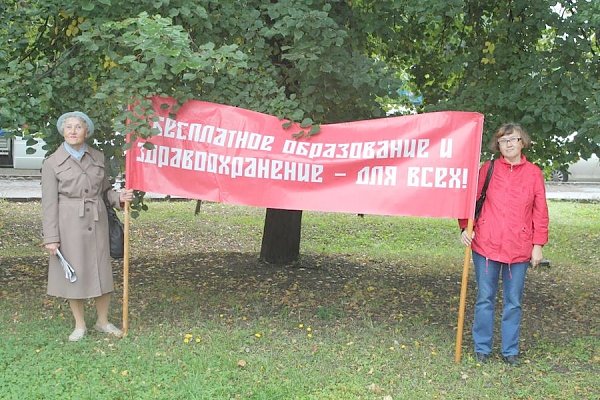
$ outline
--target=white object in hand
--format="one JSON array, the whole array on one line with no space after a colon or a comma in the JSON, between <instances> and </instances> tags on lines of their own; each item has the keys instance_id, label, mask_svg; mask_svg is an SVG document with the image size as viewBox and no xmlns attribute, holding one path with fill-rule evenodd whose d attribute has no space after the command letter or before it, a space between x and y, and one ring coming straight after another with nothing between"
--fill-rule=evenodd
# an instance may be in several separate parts
<instances>
[{"instance_id":1,"label":"white object in hand","mask_svg":"<svg viewBox=\"0 0 600 400\"><path fill-rule=\"evenodd\" d=\"M58 248L57 250L57 256L59 259L65 273L65 278L70 281L69 282L73 283L77 281L77 277L73 268L66 260Z\"/></svg>"}]
</instances>

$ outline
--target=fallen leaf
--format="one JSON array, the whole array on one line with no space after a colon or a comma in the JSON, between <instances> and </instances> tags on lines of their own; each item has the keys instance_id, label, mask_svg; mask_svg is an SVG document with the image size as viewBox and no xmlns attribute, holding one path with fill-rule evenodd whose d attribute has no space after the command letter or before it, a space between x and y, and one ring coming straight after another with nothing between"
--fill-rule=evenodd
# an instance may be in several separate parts
<instances>
[{"instance_id":1,"label":"fallen leaf","mask_svg":"<svg viewBox=\"0 0 600 400\"><path fill-rule=\"evenodd\" d=\"M383 391L383 389L378 385L374 383L371 384L367 386L368 390L376 394L381 394Z\"/></svg>"}]
</instances>

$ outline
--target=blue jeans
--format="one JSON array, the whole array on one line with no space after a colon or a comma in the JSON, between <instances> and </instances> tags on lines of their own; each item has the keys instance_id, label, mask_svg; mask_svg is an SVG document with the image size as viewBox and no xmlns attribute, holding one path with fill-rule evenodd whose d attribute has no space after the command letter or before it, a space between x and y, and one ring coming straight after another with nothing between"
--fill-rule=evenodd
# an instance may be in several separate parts
<instances>
[{"instance_id":1,"label":"blue jeans","mask_svg":"<svg viewBox=\"0 0 600 400\"><path fill-rule=\"evenodd\" d=\"M503 306L501 328L502 347L501 351L503 356L517 355L519 351L519 339L522 311L521 304L526 274L529 263L525 262L508 265L488 259L473 251L473 260L477 285L477 294L472 333L476 353L490 354L492 350L494 325L494 311L500 273L502 274L503 290Z\"/></svg>"}]
</instances>

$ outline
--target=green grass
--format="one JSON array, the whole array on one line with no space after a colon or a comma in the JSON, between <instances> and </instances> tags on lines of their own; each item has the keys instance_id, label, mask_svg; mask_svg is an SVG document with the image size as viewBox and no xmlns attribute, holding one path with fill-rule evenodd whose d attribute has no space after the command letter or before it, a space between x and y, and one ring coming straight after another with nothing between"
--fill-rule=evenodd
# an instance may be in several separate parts
<instances>
[{"instance_id":1,"label":"green grass","mask_svg":"<svg viewBox=\"0 0 600 400\"><path fill-rule=\"evenodd\" d=\"M130 333L119 341L91 331L79 344L65 340L72 329L72 318L66 301L45 295L46 258L40 248L40 206L38 202L18 203L0 201L0 399L482 399L600 399L597 377L600 369L600 307L599 280L600 204L551 202L551 241L543 250L553 267L528 273L522 336L523 365L512 369L497 360L482 366L472 360L470 331L474 282L470 276L462 363L453 363L457 309L464 250L460 244L456 222L449 220L331 214L304 212L300 261L279 267L258 262L265 210L205 203L199 216L193 216L195 202L156 202L131 225ZM117 323L121 316L121 262L113 263L117 287L111 317ZM94 323L92 302L87 309L88 327Z\"/></svg>"}]
</instances>

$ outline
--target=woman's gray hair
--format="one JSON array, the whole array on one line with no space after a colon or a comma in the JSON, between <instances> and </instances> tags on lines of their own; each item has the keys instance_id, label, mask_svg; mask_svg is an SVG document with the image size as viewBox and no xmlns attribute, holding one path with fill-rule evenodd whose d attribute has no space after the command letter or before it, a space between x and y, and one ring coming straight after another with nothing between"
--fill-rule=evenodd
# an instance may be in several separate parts
<instances>
[{"instance_id":1,"label":"woman's gray hair","mask_svg":"<svg viewBox=\"0 0 600 400\"><path fill-rule=\"evenodd\" d=\"M79 111L71 111L73 112L68 112L61 115L58 119L56 125L58 131L62 136L64 128L64 123L67 118L72 118L74 117L79 119L84 122L87 126L87 137L91 137L94 132L94 124L92 120L84 113Z\"/></svg>"}]
</instances>

